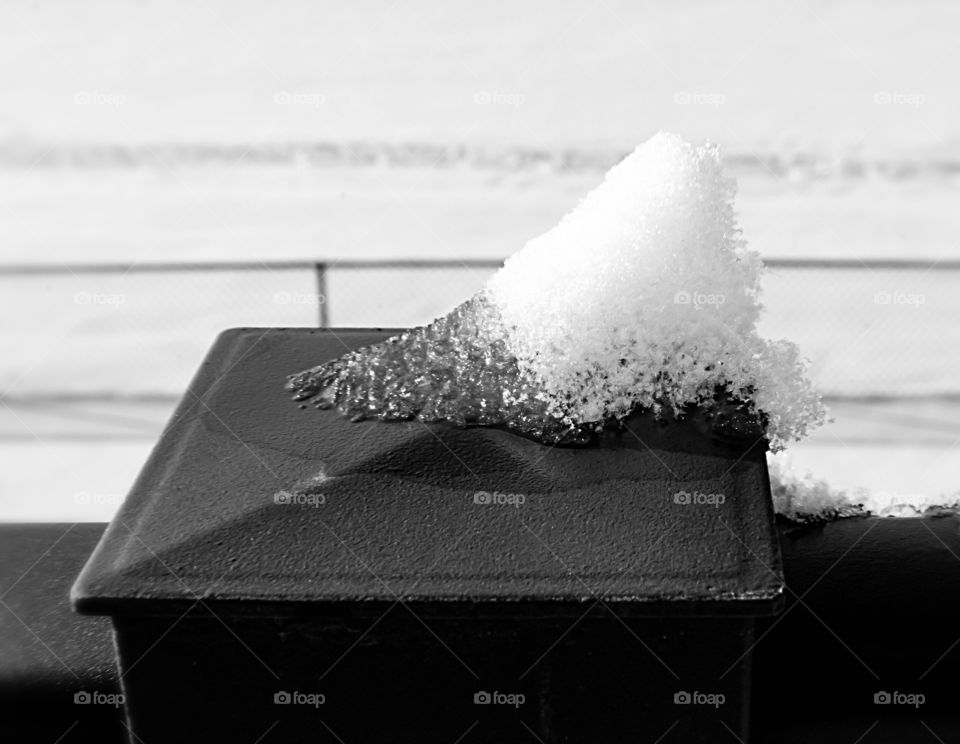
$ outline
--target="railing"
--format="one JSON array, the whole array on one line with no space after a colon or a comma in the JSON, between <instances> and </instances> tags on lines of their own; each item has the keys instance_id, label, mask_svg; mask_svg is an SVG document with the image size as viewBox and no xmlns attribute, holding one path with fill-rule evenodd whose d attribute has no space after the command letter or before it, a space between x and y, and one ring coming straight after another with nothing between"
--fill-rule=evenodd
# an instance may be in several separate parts
<instances>
[{"instance_id":1,"label":"railing","mask_svg":"<svg viewBox=\"0 0 960 744\"><path fill-rule=\"evenodd\" d=\"M67 264L18 264L0 265L0 277L27 277L68 275L76 278L93 275L106 275L125 276L133 274L191 272L312 271L316 277L317 296L325 300L317 303L319 310L319 326L328 327L327 273L331 267L344 271L378 269L411 271L436 269L473 270L495 270L502 265L503 259L424 259L403 259L399 260L339 261L234 261L212 262L156 262L136 264L109 263Z\"/></svg>"},{"instance_id":2,"label":"railing","mask_svg":"<svg viewBox=\"0 0 960 744\"><path fill-rule=\"evenodd\" d=\"M68 388L94 381L126 391L138 380L144 385L138 392L180 391L216 331L238 325L407 326L428 322L475 292L502 263L499 259L258 261L75 264L24 264L0 266L0 295L13 304L6 312L4 334L31 345L22 365L0 370L4 378L39 377L33 389ZM836 397L960 396L960 261L865 259L768 259L762 295L766 310L760 327L765 336L794 339L811 360L814 381L825 394ZM130 357L140 346L143 354L138 363ZM167 366L149 359L151 349ZM172 361L161 350L176 348ZM48 361L28 368L42 354ZM64 370L73 370L73 379L63 380ZM100 351L98 359L89 357L92 349ZM57 357L72 352L68 363ZM65 346L51 351L51 343Z\"/></svg>"}]
</instances>

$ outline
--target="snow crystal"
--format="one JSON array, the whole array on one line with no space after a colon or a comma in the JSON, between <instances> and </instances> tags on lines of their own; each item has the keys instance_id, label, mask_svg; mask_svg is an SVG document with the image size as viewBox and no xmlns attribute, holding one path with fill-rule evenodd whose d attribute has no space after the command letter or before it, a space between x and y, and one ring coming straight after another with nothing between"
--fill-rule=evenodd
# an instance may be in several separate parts
<instances>
[{"instance_id":1,"label":"snow crystal","mask_svg":"<svg viewBox=\"0 0 960 744\"><path fill-rule=\"evenodd\" d=\"M761 261L743 242L733 212L734 183L723 175L717 147L690 145L677 136L661 133L642 145L609 172L604 181L556 226L516 253L476 296L434 323L296 375L288 385L297 395L356 418L446 420L461 424L501 425L549 442L583 442L595 431L636 411L660 412L666 407L677 415L694 405L707 409L739 402L746 404L775 451L823 421L824 409L808 380L797 347L786 341L767 341L757 334Z\"/></svg>"},{"instance_id":2,"label":"snow crystal","mask_svg":"<svg viewBox=\"0 0 960 744\"><path fill-rule=\"evenodd\" d=\"M775 512L791 521L802 523L827 521L848 516L863 516L867 514L862 505L857 503L853 496L846 491L831 487L826 481L816 478L808 472L801 473L794 469L789 463L768 455L768 467L770 475L772 498Z\"/></svg>"},{"instance_id":3,"label":"snow crystal","mask_svg":"<svg viewBox=\"0 0 960 744\"><path fill-rule=\"evenodd\" d=\"M771 490L775 512L791 521L800 523L821 522L847 517L862 516L905 517L915 517L941 512L957 512L960 508L960 493L952 496L879 491L865 488L838 489L808 472L800 472L781 454L767 456L771 482Z\"/></svg>"}]
</instances>

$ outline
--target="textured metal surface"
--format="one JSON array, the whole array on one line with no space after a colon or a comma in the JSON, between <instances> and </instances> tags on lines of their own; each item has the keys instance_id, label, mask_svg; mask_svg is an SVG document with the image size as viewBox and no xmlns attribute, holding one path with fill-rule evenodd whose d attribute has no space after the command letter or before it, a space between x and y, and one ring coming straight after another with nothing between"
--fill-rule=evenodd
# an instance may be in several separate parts
<instances>
[{"instance_id":1,"label":"textured metal surface","mask_svg":"<svg viewBox=\"0 0 960 744\"><path fill-rule=\"evenodd\" d=\"M167 617L118 617L119 650L133 729L141 742L252 741L269 731L262 741L338 744L345 742L414 742L425 744L451 744L462 737L463 744L558 743L653 742L670 730L662 742L721 742L747 739L746 678L752 621L739 618L629 619L620 624L606 611L594 620L494 620L471 622L431 619L426 624L398 604L371 628L372 621L339 623L285 618L214 618L199 608L177 623ZM722 709L698 705L674 706L673 697L678 690L709 690L727 697ZM322 706L272 704L277 690L321 693L327 698ZM474 694L481 690L524 694L525 702L518 707L474 704Z\"/></svg>"},{"instance_id":2,"label":"textured metal surface","mask_svg":"<svg viewBox=\"0 0 960 744\"><path fill-rule=\"evenodd\" d=\"M69 586L103 533L106 524L51 524L0 524L0 740L15 742L111 742L123 740L122 707L92 702L92 695L107 696L120 692L110 621L105 618L81 618L70 610ZM89 703L75 703L76 694L91 696Z\"/></svg>"},{"instance_id":3,"label":"textured metal surface","mask_svg":"<svg viewBox=\"0 0 960 744\"><path fill-rule=\"evenodd\" d=\"M798 529L782 529L781 543L787 580L786 609L777 619L758 621L754 663L755 686L753 696L755 740L761 744L848 744L858 740L891 744L916 741L960 741L960 717L955 699L960 665L960 519L954 513L918 518L854 518ZM922 705L875 704L874 695L880 692L925 695Z\"/></svg>"},{"instance_id":4,"label":"textured metal surface","mask_svg":"<svg viewBox=\"0 0 960 744\"><path fill-rule=\"evenodd\" d=\"M349 422L335 412L299 408L282 388L286 375L390 335L385 330L236 329L221 335L104 539L73 589L74 606L86 613L179 612L198 596L250 609L357 603L376 612L376 604L401 599L424 603L423 612L512 607L524 612L581 614L583 602L601 594L623 613L764 613L774 611L783 588L762 442L726 443L699 435L694 422L661 427L647 420L599 449L551 448L504 431L409 423ZM678 491L725 495L719 506L675 503ZM524 496L520 506L474 503L477 491ZM322 504L275 503L287 493L322 496Z\"/></svg>"}]
</instances>

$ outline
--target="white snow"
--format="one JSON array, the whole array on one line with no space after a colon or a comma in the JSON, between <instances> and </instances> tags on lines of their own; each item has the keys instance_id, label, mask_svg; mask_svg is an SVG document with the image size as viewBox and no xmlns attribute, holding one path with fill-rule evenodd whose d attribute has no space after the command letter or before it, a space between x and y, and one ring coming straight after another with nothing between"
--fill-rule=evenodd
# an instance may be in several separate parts
<instances>
[{"instance_id":1,"label":"white snow","mask_svg":"<svg viewBox=\"0 0 960 744\"><path fill-rule=\"evenodd\" d=\"M657 409L663 404L678 411L686 405L712 401L718 386L755 405L769 417L768 436L775 450L823 421L823 409L808 380L798 349L787 341L768 342L756 333L761 258L742 241L733 213L734 182L724 175L717 147L691 145L675 134L659 133L608 172L606 179L554 228L527 243L488 283L487 290L507 331L507 344L523 370L535 380L555 413L579 424L625 415L636 402Z\"/></svg>"},{"instance_id":2,"label":"white snow","mask_svg":"<svg viewBox=\"0 0 960 744\"><path fill-rule=\"evenodd\" d=\"M777 513L794 521L827 520L851 516L916 517L934 510L960 510L960 490L951 495L926 493L919 490L906 491L870 489L864 487L840 488L806 470L797 469L786 454L769 454L768 459L774 508Z\"/></svg>"}]
</instances>

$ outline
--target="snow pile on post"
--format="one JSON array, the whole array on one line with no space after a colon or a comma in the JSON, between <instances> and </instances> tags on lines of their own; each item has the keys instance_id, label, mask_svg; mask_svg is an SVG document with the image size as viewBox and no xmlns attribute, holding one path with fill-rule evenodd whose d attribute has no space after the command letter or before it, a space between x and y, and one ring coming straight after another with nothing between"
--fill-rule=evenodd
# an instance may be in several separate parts
<instances>
[{"instance_id":1,"label":"snow pile on post","mask_svg":"<svg viewBox=\"0 0 960 744\"><path fill-rule=\"evenodd\" d=\"M659 133L628 156L554 228L532 240L509 260L478 294L443 319L294 376L288 385L298 399L312 398L321 407L335 407L355 418L447 420L460 424L500 425L555 443L574 442L637 411L682 413L693 406L709 409L723 400L741 401L762 426L774 451L823 422L824 409L806 376L804 362L792 342L763 340L758 334L760 259L742 240L733 211L734 182L724 176L717 147L691 145L675 135Z\"/></svg>"}]
</instances>

